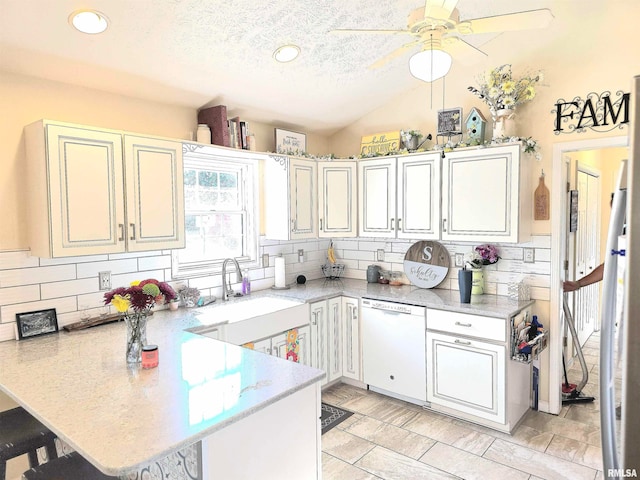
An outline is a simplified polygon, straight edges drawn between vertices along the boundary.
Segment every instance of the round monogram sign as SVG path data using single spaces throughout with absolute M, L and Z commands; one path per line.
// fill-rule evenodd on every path
M 446 277 L 448 273 L 450 264 L 450 255 L 444 246 L 436 241 L 419 241 L 412 245 L 407 252 L 404 259 L 404 270 L 407 277 L 414 285 L 423 288 L 433 288 L 440 284 Z

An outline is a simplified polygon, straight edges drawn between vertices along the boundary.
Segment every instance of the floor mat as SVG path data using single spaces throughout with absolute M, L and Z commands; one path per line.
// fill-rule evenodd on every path
M 320 404 L 322 408 L 321 425 L 321 433 L 324 434 L 325 433 L 346 419 L 354 413 L 325 403 Z

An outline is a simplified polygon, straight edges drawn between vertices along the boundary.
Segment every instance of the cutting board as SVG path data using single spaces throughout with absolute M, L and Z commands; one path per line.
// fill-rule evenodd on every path
M 433 288 L 440 284 L 446 277 L 448 273 L 450 265 L 450 254 L 444 246 L 436 241 L 420 241 L 413 244 L 408 250 L 405 255 L 404 262 L 404 272 L 412 284 L 422 288 Z

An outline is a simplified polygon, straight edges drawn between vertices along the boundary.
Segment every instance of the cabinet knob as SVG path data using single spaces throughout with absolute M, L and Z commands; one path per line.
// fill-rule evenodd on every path
M 401 230 L 401 220 L 403 219 L 399 218 L 397 220 L 396 230 Z
M 394 228 L 394 224 L 395 220 L 394 218 L 391 218 L 391 228 L 390 228 L 393 232 Z
M 390 379 L 393 380 L 395 379 L 394 375 L 390 375 Z
M 463 341 L 456 339 L 454 342 L 454 343 L 462 345 L 471 345 L 471 342 L 467 341 Z
M 130 222 L 130 226 L 131 228 L 132 234 L 130 238 L 130 240 L 136 240 L 136 235 L 135 224 L 131 223 Z
M 443 232 L 446 232 L 447 231 L 447 227 L 446 225 L 447 219 L 445 218 L 443 218 L 442 223 L 442 228 Z
M 320 231 L 323 231 L 323 220 L 321 217 L 320 222 Z
M 120 231 L 120 235 L 118 239 L 118 241 L 124 241 L 124 224 L 119 224 L 118 227 Z

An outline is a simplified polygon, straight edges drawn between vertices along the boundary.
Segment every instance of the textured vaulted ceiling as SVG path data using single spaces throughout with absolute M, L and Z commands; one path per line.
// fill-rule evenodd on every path
M 409 11 L 421 6 L 421 0 L 87 0 L 0 0 L 0 69 L 41 77 L 137 97 L 197 108 L 223 103 L 236 112 L 247 111 L 254 120 L 303 126 L 309 131 L 331 132 L 359 118 L 403 92 L 420 85 L 408 72 L 408 58 L 416 49 L 375 70 L 366 68 L 383 56 L 412 39 L 408 36 L 366 35 L 339 35 L 327 33 L 333 28 L 405 28 Z M 460 18 L 473 18 L 554 6 L 550 0 L 459 0 Z M 91 7 L 103 12 L 111 21 L 106 34 L 90 36 L 78 33 L 68 25 L 68 16 L 74 9 Z M 296 43 L 303 52 L 297 60 L 288 64 L 278 64 L 272 58 L 273 50 L 286 43 Z M 501 41 L 494 34 L 466 37 L 474 46 Z

